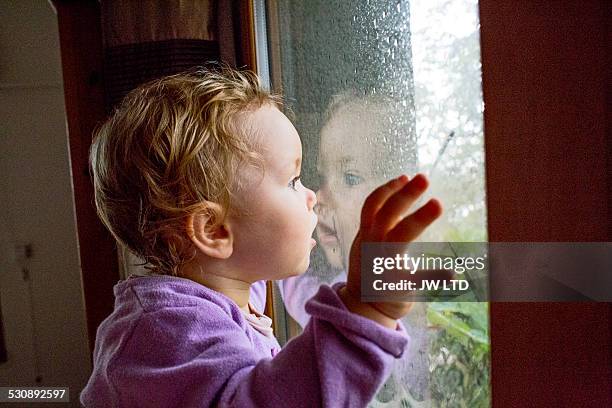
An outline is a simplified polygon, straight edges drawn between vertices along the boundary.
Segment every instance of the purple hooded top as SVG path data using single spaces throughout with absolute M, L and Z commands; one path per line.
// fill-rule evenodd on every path
M 80 395 L 80 401 L 86 407 L 293 407 L 365 407 L 391 372 L 394 359 L 400 357 L 406 348 L 409 338 L 400 322 L 395 331 L 349 311 L 336 293 L 345 284 L 323 285 L 305 306 L 311 318 L 303 333 L 290 341 L 281 349 L 277 341 L 262 334 L 249 324 L 237 304 L 226 296 L 188 279 L 156 275 L 144 277 L 131 277 L 116 284 L 114 288 L 115 302 L 114 311 L 98 328 L 94 352 L 94 368 L 87 385 Z M 252 284 L 250 304 L 260 311 L 265 303 L 265 281 Z

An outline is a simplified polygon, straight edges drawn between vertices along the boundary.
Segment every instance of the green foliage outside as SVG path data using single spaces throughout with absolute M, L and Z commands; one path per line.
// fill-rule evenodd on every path
M 437 302 L 429 304 L 428 311 L 428 321 L 441 329 L 432 342 L 430 355 L 431 363 L 431 378 L 430 389 L 435 406 L 444 407 L 488 407 L 490 403 L 489 376 L 490 356 L 490 346 L 488 330 L 488 303 L 478 302 Z

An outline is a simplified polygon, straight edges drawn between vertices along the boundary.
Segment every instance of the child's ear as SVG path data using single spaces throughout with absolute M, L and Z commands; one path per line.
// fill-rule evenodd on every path
M 202 210 L 190 215 L 187 219 L 186 224 L 187 233 L 192 242 L 199 251 L 213 258 L 226 259 L 230 257 L 233 251 L 233 232 L 229 222 L 226 221 L 222 223 L 217 222 L 222 215 L 222 209 L 217 203 L 207 202 Z

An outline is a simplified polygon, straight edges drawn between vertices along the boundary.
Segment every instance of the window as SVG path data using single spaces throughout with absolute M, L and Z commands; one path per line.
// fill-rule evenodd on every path
M 372 0 L 359 2 L 276 0 L 267 2 L 267 59 L 272 87 L 282 91 L 302 139 L 304 152 L 303 183 L 317 191 L 319 222 L 316 232 L 318 244 L 306 275 L 280 282 L 275 295 L 284 297 L 285 307 L 275 311 L 278 339 L 287 339 L 297 334 L 309 319 L 302 307 L 321 283 L 331 284 L 344 279 L 349 249 L 358 227 L 358 215 L 366 195 L 384 181 L 399 174 L 421 172 L 429 176 L 431 184 L 430 196 L 438 197 L 443 203 L 446 214 L 419 239 L 425 242 L 455 242 L 486 241 L 483 132 L 478 13 L 476 0 L 447 1 L 405 0 L 396 1 Z M 489 370 L 488 303 L 417 303 L 404 322 L 412 337 L 410 349 L 396 365 L 390 378 L 371 403 L 371 407 L 489 406 Z

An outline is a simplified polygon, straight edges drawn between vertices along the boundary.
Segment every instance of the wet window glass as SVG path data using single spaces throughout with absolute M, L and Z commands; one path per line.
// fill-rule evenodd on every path
M 409 1 L 367 0 L 356 2 L 337 0 L 277 0 L 267 2 L 267 32 L 269 68 L 273 88 L 284 93 L 287 110 L 302 138 L 304 155 L 302 172 L 304 184 L 317 192 L 319 223 L 316 230 L 317 246 L 313 252 L 309 270 L 302 276 L 278 282 L 275 294 L 282 297 L 284 304 L 276 301 L 277 336 L 285 341 L 298 333 L 310 319 L 303 306 L 322 283 L 329 284 L 345 280 L 348 252 L 357 231 L 361 207 L 368 193 L 386 180 L 404 173 L 411 176 L 418 172 L 426 174 L 431 182 L 430 191 L 421 203 L 433 195 L 442 201 L 446 212 L 419 240 L 425 242 L 457 242 L 486 241 L 483 134 L 478 12 L 476 0 L 417 0 Z M 371 403 L 371 407 L 490 406 L 489 378 L 488 308 L 486 303 L 450 303 L 442 304 L 416 303 L 412 311 L 403 321 L 412 339 L 409 349 L 397 362 L 390 377 Z

